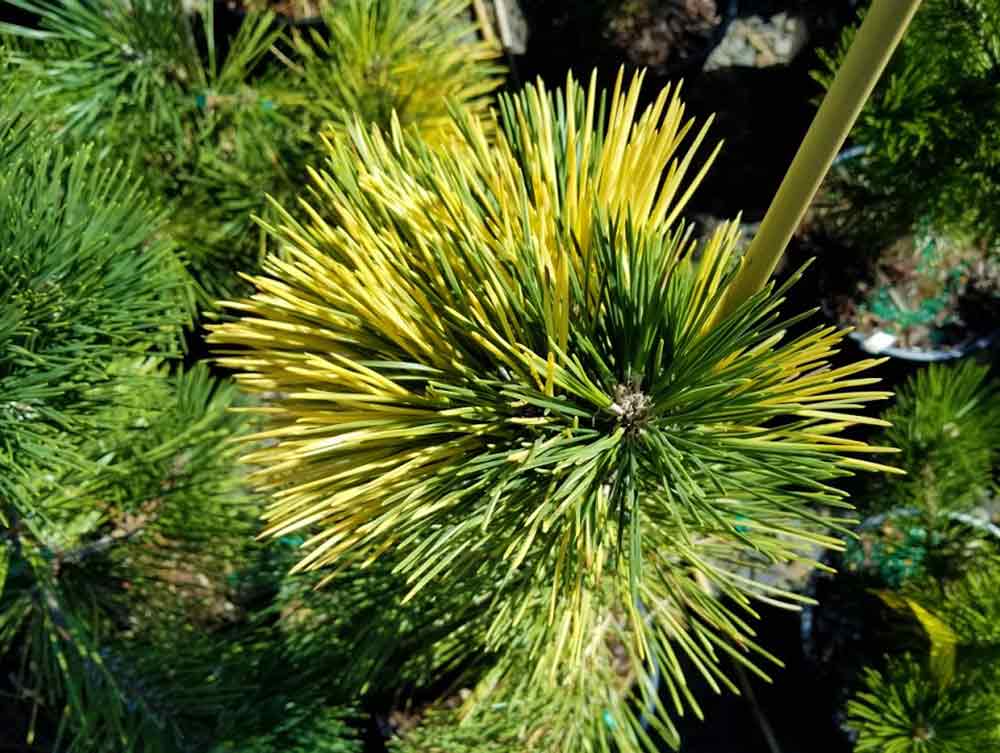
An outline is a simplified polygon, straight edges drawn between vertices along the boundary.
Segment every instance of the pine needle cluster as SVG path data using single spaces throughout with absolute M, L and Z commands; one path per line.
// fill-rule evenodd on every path
M 993 471 L 1000 457 L 1000 386 L 990 375 L 988 367 L 967 361 L 955 366 L 933 364 L 919 371 L 897 391 L 895 404 L 881 416 L 891 425 L 879 440 L 899 449 L 898 465 L 907 475 L 881 479 L 871 494 L 876 509 L 916 508 L 931 515 L 951 511 L 965 511 L 974 506 L 995 488 Z
M 277 734 L 278 722 L 291 715 L 285 703 L 308 708 L 314 732 L 300 724 L 298 740 L 322 738 L 330 751 L 354 751 L 356 735 L 345 725 L 345 710 L 318 685 L 304 690 L 278 680 L 297 658 L 261 640 L 262 625 L 246 617 L 250 605 L 240 587 L 261 556 L 253 540 L 259 508 L 245 487 L 230 439 L 249 430 L 252 420 L 232 410 L 240 400 L 234 386 L 212 377 L 206 367 L 180 368 L 181 328 L 186 322 L 185 275 L 166 232 L 163 211 L 121 162 L 110 162 L 91 147 L 70 152 L 48 140 L 43 130 L 22 115 L 0 114 L 0 150 L 5 168 L 0 180 L 0 610 L 0 698 L 16 722 L 1 732 L 3 742 L 61 753 L 174 753 L 203 750 L 230 739 L 241 752 L 263 744 L 257 733 Z
M 969 676 L 945 685 L 923 664 L 908 655 L 891 662 L 885 672 L 868 668 L 865 673 L 864 687 L 848 705 L 849 724 L 860 734 L 855 749 L 859 753 L 963 753 L 992 750 L 1000 743 L 1000 707 L 994 692 L 980 686 Z
M 247 437 L 259 445 L 246 455 L 257 487 L 273 494 L 265 532 L 273 537 L 305 534 L 304 555 L 295 570 L 320 570 L 326 580 L 387 557 L 414 599 L 429 591 L 465 593 L 486 616 L 466 650 L 495 657 L 483 703 L 542 698 L 552 715 L 529 720 L 528 736 L 548 726 L 557 750 L 651 750 L 655 736 L 677 743 L 671 716 L 697 707 L 681 667 L 686 663 L 717 689 L 734 686 L 723 666 L 729 658 L 752 667 L 767 654 L 752 644 L 754 600 L 794 604 L 796 597 L 744 577 L 743 565 L 805 559 L 812 544 L 839 545 L 830 530 L 844 527 L 845 495 L 830 483 L 857 470 L 892 470 L 862 456 L 885 450 L 844 435 L 852 425 L 882 422 L 859 413 L 865 403 L 888 395 L 866 389 L 876 380 L 858 376 L 873 360 L 833 369 L 827 362 L 844 334 L 823 326 L 791 339 L 785 330 L 803 317 L 784 318 L 778 313 L 789 284 L 769 285 L 716 322 L 715 313 L 738 267 L 735 223 L 698 242 L 680 215 L 717 151 L 699 155 L 709 126 L 695 127 L 672 88 L 639 112 L 641 75 L 626 86 L 621 76 L 611 96 L 569 80 L 565 89 L 551 93 L 540 84 L 502 100 L 493 124 L 456 111 L 457 142 L 445 153 L 407 139 L 397 120 L 387 132 L 355 125 L 328 140 L 329 160 L 315 175 L 302 222 L 287 212 L 271 227 L 281 251 L 265 260 L 254 297 L 226 304 L 235 318 L 214 328 L 210 338 L 243 387 L 264 397 L 265 430 Z M 664 692 L 652 690 L 661 669 Z
M 990 551 L 982 552 L 975 563 L 953 578 L 926 578 L 904 587 L 902 600 L 883 595 L 890 604 L 896 602 L 920 624 L 922 640 L 907 653 L 891 658 L 884 669 L 865 668 L 862 685 L 848 704 L 849 725 L 859 734 L 857 751 L 944 752 L 991 750 L 1000 744 L 1000 633 L 997 629 L 997 617 L 1000 612 L 1000 561 L 995 545 Z
M 886 753 L 956 753 L 960 751 L 991 750 L 1000 745 L 1000 633 L 1000 552 L 997 541 L 967 514 L 993 491 L 993 474 L 1000 446 L 1000 399 L 987 368 L 968 361 L 957 366 L 933 365 L 919 372 L 898 391 L 896 404 L 882 416 L 893 423 L 883 438 L 900 448 L 900 465 L 908 474 L 877 486 L 882 504 L 914 533 L 920 533 L 921 546 L 906 555 L 910 563 L 905 577 L 881 597 L 900 614 L 899 655 L 891 657 L 884 668 L 865 667 L 862 683 L 847 706 L 849 724 L 859 735 L 856 750 Z M 884 551 L 878 557 L 894 556 Z
M 32 26 L 0 25 L 0 32 L 12 48 L 10 59 L 18 87 L 27 94 L 36 120 L 73 144 L 93 141 L 101 151 L 129 161 L 150 192 L 169 207 L 169 235 L 182 246 L 185 263 L 194 282 L 194 302 L 202 306 L 237 289 L 236 270 L 255 270 L 265 241 L 252 215 L 270 216 L 268 194 L 290 207 L 307 180 L 306 166 L 318 160 L 318 130 L 357 118 L 387 127 L 390 111 L 437 139 L 450 99 L 477 111 L 489 106 L 487 96 L 501 81 L 495 48 L 478 40 L 466 0 L 425 3 L 418 0 L 349 0 L 326 4 L 318 28 L 303 31 L 266 12 L 249 12 L 243 17 L 219 12 L 213 2 L 188 3 L 183 0 L 119 0 L 97 4 L 58 0 L 9 0 L 10 4 L 36 18 Z
M 0 150 L 6 170 L 0 178 L 0 248 L 4 249 L 0 272 L 0 379 L 3 385 L 3 407 L 0 411 L 0 494 L 9 500 L 21 497 L 23 482 L 51 469 L 53 462 L 67 467 L 77 463 L 72 448 L 58 449 L 63 440 L 101 430 L 93 407 L 101 401 L 94 388 L 107 382 L 107 362 L 120 357 L 176 353 L 178 327 L 185 321 L 177 263 L 170 246 L 158 237 L 164 217 L 146 195 L 134 187 L 120 164 L 97 170 L 92 149 L 71 154 L 60 148 L 25 148 L 32 141 L 30 121 L 14 116 L 0 124 Z

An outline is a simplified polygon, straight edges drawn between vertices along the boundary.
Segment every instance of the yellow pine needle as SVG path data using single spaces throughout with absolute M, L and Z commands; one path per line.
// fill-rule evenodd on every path
M 842 435 L 857 425 L 885 426 L 860 409 L 890 393 L 866 389 L 878 380 L 856 376 L 879 359 L 833 368 L 828 363 L 845 333 L 825 326 L 789 342 L 779 319 L 777 294 L 760 295 L 709 327 L 735 276 L 738 223 L 725 224 L 701 242 L 679 218 L 716 154 L 707 129 L 686 118 L 675 87 L 662 90 L 649 108 L 639 112 L 641 74 L 627 83 L 620 72 L 603 119 L 595 79 L 554 96 L 540 82 L 504 104 L 494 118 L 454 112 L 454 149 L 433 149 L 403 135 L 400 118 L 385 132 L 356 124 L 326 140 L 330 163 L 313 174 L 314 190 L 302 224 L 286 214 L 270 231 L 282 242 L 280 253 L 266 260 L 252 299 L 226 303 L 233 319 L 211 327 L 210 339 L 244 388 L 263 394 L 257 410 L 268 424 L 247 440 L 253 484 L 272 495 L 263 535 L 307 534 L 297 571 L 369 566 L 376 556 L 392 557 L 412 599 L 429 585 L 495 576 L 483 641 L 498 651 L 520 630 L 535 664 L 524 674 L 546 683 L 583 683 L 613 634 L 638 675 L 654 653 L 668 661 L 675 704 L 694 702 L 681 673 L 680 652 L 716 689 L 732 685 L 718 666 L 726 653 L 744 663 L 753 632 L 737 613 L 751 614 L 752 595 L 785 605 L 781 594 L 756 587 L 727 569 L 744 554 L 779 562 L 801 558 L 806 545 L 832 545 L 828 527 L 844 524 L 816 508 L 849 506 L 829 480 L 853 470 L 896 472 L 894 468 L 853 456 L 892 452 Z M 654 616 L 647 625 L 635 593 Z M 747 530 L 733 536 L 742 510 Z

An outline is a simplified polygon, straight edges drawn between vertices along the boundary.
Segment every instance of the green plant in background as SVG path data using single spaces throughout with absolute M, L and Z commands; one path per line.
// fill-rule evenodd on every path
M 387 128 L 393 112 L 404 128 L 417 126 L 425 142 L 439 143 L 453 139 L 448 107 L 457 105 L 483 118 L 492 104 L 490 94 L 500 85 L 502 70 L 497 64 L 498 51 L 494 45 L 478 40 L 479 29 L 472 21 L 468 0 L 346 0 L 329 4 L 323 11 L 324 27 L 291 32 L 290 70 L 280 100 L 308 110 L 318 123 L 324 122 L 334 130 L 342 130 L 356 119 Z
M 918 12 L 887 73 L 868 102 L 852 132 L 855 143 L 866 146 L 864 157 L 851 163 L 857 190 L 864 192 L 851 204 L 860 210 L 876 205 L 884 223 L 889 220 L 904 229 L 924 220 L 939 232 L 953 233 L 963 238 L 995 240 L 1000 232 L 1000 223 L 993 208 L 1000 200 L 1000 128 L 1000 6 L 990 0 L 928 0 Z M 828 87 L 853 38 L 854 29 L 847 29 L 838 48 L 824 57 L 825 69 L 815 76 Z
M 243 737 L 234 742 L 224 743 L 212 749 L 212 753 L 295 753 L 362 753 L 364 748 L 350 724 L 351 712 L 340 707 L 326 707 L 319 705 L 297 705 L 290 701 L 281 710 L 266 732 L 250 739 Z
M 102 483 L 117 473 L 142 475 L 139 468 L 115 462 L 119 439 L 109 432 L 128 428 L 128 408 L 116 406 L 126 361 L 175 352 L 182 316 L 180 285 L 170 247 L 154 238 L 162 219 L 120 166 L 103 166 L 88 149 L 69 157 L 59 150 L 35 143 L 27 136 L 28 124 L 7 121 L 7 134 L 19 133 L 6 155 L 0 215 L 4 263 L 0 318 L 4 322 L 0 360 L 4 399 L 0 429 L 4 451 L 0 462 L 3 581 L 1 611 L 3 652 L 18 650 L 24 655 L 15 682 L 15 696 L 55 715 L 61 735 L 70 741 L 124 735 L 128 726 L 96 634 L 115 617 L 102 611 L 92 587 L 114 590 L 113 580 L 77 578 L 83 568 L 107 566 L 114 544 L 128 540 L 148 501 L 162 492 L 159 486 L 144 499 L 113 499 Z M 159 482 L 170 477 L 164 468 Z
M 898 616 L 896 654 L 883 670 L 866 667 L 863 682 L 848 705 L 849 725 L 859 733 L 857 751 L 946 753 L 993 749 L 1000 745 L 1000 635 L 1000 549 L 995 531 L 968 513 L 988 498 L 1000 446 L 1000 396 L 987 368 L 968 362 L 952 367 L 933 365 L 919 372 L 898 392 L 896 404 L 882 415 L 893 423 L 883 438 L 901 448 L 900 464 L 909 475 L 876 485 L 876 504 L 891 510 L 883 525 L 873 531 L 862 531 L 860 541 L 850 546 L 844 557 L 850 569 L 874 569 L 890 590 L 879 594 Z
M 980 557 L 976 566 L 965 571 L 961 578 L 949 581 L 942 580 L 926 581 L 910 590 L 916 598 L 918 586 L 922 593 L 919 597 L 955 632 L 962 646 L 960 650 L 975 656 L 979 655 L 979 648 L 1000 646 L 1000 562 L 1000 557 L 994 555 Z
M 270 396 L 261 408 L 271 425 L 253 438 L 272 442 L 247 454 L 258 487 L 274 492 L 266 533 L 308 535 L 300 569 L 365 567 L 387 553 L 413 594 L 456 590 L 480 600 L 488 621 L 466 648 L 499 657 L 483 683 L 490 704 L 539 699 L 552 711 L 550 730 L 561 749 L 649 748 L 652 734 L 678 741 L 667 712 L 697 707 L 680 666 L 684 655 L 714 688 L 734 687 L 721 663 L 728 656 L 751 667 L 756 653 L 748 623 L 754 598 L 793 604 L 797 598 L 740 576 L 737 563 L 800 560 L 811 544 L 838 545 L 828 530 L 844 524 L 816 508 L 848 506 L 829 481 L 859 469 L 886 469 L 854 455 L 881 450 L 839 435 L 847 425 L 876 422 L 853 411 L 888 394 L 861 390 L 875 380 L 854 376 L 873 362 L 823 369 L 842 333 L 822 327 L 787 342 L 778 309 L 786 287 L 767 286 L 710 325 L 734 277 L 734 225 L 724 225 L 705 243 L 694 243 L 679 214 L 712 157 L 696 167 L 695 152 L 707 134 L 683 118 L 683 106 L 668 88 L 646 112 L 638 113 L 639 78 L 626 88 L 620 81 L 610 98 L 569 81 L 565 90 L 551 94 L 540 85 L 504 100 L 492 150 L 480 120 L 456 116 L 464 144 L 444 154 L 357 126 L 333 144 L 327 169 L 317 177 L 311 221 L 300 224 L 287 214 L 275 232 L 282 254 L 268 259 L 255 298 L 232 304 L 240 318 L 213 328 L 211 338 L 244 387 Z M 662 667 L 666 704 L 649 688 L 654 665 Z M 655 712 L 644 714 L 625 701 L 633 687 Z
M 928 0 L 916 15 L 912 27 L 851 133 L 857 147 L 828 184 L 829 209 L 822 212 L 823 228 L 855 248 L 870 269 L 873 283 L 850 292 L 856 309 L 849 316 L 865 332 L 877 327 L 893 334 L 908 346 L 931 347 L 956 344 L 971 335 L 991 335 L 1000 299 L 1000 225 L 995 209 L 1000 197 L 1000 8 L 993 0 Z M 813 75 L 828 88 L 854 39 L 855 29 L 848 28 L 838 47 L 823 57 L 824 68 Z
M 161 383 L 146 364 L 110 384 L 117 404 L 104 410 L 101 436 L 77 449 L 92 466 L 38 478 L 4 538 L 11 564 L 0 604 L 0 652 L 14 656 L 20 668 L 11 681 L 13 694 L 41 723 L 41 730 L 28 729 L 28 737 L 56 750 L 128 750 L 141 743 L 144 750 L 182 750 L 195 740 L 211 739 L 220 713 L 239 695 L 239 686 L 224 682 L 218 641 L 202 633 L 234 617 L 222 575 L 237 560 L 252 530 L 252 507 L 238 506 L 240 490 L 227 453 L 218 446 L 233 433 L 234 418 L 227 413 L 233 388 L 217 393 L 204 368 Z
M 459 708 L 437 708 L 427 711 L 416 728 L 405 733 L 389 744 L 391 753 L 522 753 L 557 749 L 557 743 L 538 721 L 548 710 L 543 706 L 512 706 L 506 702 L 489 705 L 473 719 L 464 719 Z
M 995 550 L 978 558 L 975 568 L 970 568 L 953 580 L 925 576 L 902 591 L 909 596 L 882 594 L 887 603 L 921 627 L 923 647 L 890 659 L 884 671 L 866 667 L 862 686 L 848 704 L 849 724 L 859 733 L 857 751 L 925 751 L 929 753 L 990 750 L 1000 744 L 1000 636 L 997 619 L 1000 614 L 1000 558 Z
M 488 104 L 487 94 L 501 82 L 500 70 L 493 62 L 500 51 L 476 39 L 465 0 L 426 4 L 412 0 L 349 1 L 329 4 L 322 28 L 308 34 L 287 30 L 271 13 L 249 12 L 243 20 L 218 16 L 211 1 L 190 6 L 181 0 L 140 0 L 93 4 L 62 0 L 8 0 L 11 5 L 38 16 L 37 27 L 0 25 L 14 51 L 11 57 L 19 89 L 28 93 L 36 119 L 76 143 L 91 139 L 100 150 L 129 160 L 152 193 L 169 206 L 169 235 L 181 245 L 199 306 L 237 290 L 237 271 L 254 271 L 265 240 L 251 216 L 274 216 L 265 196 L 272 195 L 289 208 L 307 181 L 307 166 L 319 160 L 317 133 L 327 121 L 344 122 L 356 117 L 386 127 L 394 108 L 403 121 L 437 135 L 450 98 L 480 113 Z M 238 24 L 230 34 L 224 26 Z
M 881 415 L 892 426 L 884 431 L 877 441 L 899 448 L 898 465 L 907 475 L 872 479 L 861 496 L 868 501 L 868 511 L 886 516 L 878 526 L 860 530 L 858 539 L 849 542 L 844 558 L 847 569 L 875 571 L 883 582 L 894 588 L 929 571 L 940 577 L 978 555 L 982 536 L 970 535 L 971 528 L 948 514 L 970 512 L 994 490 L 993 470 L 1000 455 L 1000 392 L 987 367 L 967 361 L 956 366 L 933 364 L 915 374 L 897 392 L 895 404 Z
M 482 607 L 486 598 L 464 592 L 441 593 L 428 591 L 406 601 L 407 588 L 404 579 L 393 573 L 393 561 L 383 559 L 367 568 L 354 568 L 344 573 L 334 588 L 316 589 L 324 573 L 286 575 L 298 557 L 299 538 L 295 544 L 288 543 L 275 569 L 284 576 L 269 611 L 268 623 L 283 652 L 301 669 L 297 681 L 335 688 L 346 698 L 361 693 L 381 700 L 405 687 L 429 688 L 445 677 L 463 678 L 472 664 L 483 660 L 469 655 L 469 644 L 475 642 L 485 620 Z M 351 657 L 345 666 L 342 657 Z
M 1000 743 L 1000 702 L 995 689 L 981 687 L 974 676 L 959 677 L 943 684 L 925 663 L 909 655 L 891 660 L 884 670 L 866 668 L 862 689 L 857 692 L 848 705 L 848 724 L 859 734 L 855 750 L 859 753 L 964 753 L 992 750 Z
M 881 416 L 890 424 L 881 440 L 899 449 L 898 465 L 906 471 L 906 475 L 892 478 L 877 501 L 880 508 L 916 506 L 931 513 L 967 510 L 994 488 L 992 471 L 1000 456 L 1000 384 L 990 377 L 988 367 L 967 361 L 955 366 L 933 364 L 919 371 L 898 390 L 895 403 Z
M 37 122 L 71 143 L 93 141 L 98 150 L 128 160 L 154 196 L 169 206 L 170 234 L 182 244 L 187 266 L 200 289 L 199 303 L 229 288 L 232 263 L 252 265 L 257 245 L 249 213 L 263 206 L 264 192 L 287 193 L 296 177 L 284 173 L 289 149 L 305 151 L 292 135 L 299 133 L 290 113 L 278 113 L 249 79 L 279 32 L 268 16 L 256 15 L 244 23 L 225 56 L 215 45 L 213 3 L 206 3 L 200 17 L 186 13 L 181 0 L 142 0 L 136 3 L 114 2 L 100 5 L 54 0 L 50 2 L 16 2 L 12 5 L 39 16 L 38 28 L 0 26 L 16 49 L 13 58 L 18 82 L 31 101 Z
M 295 657 L 272 655 L 229 577 L 260 559 L 252 540 L 258 509 L 245 489 L 228 440 L 250 428 L 249 419 L 230 410 L 238 400 L 235 388 L 212 377 L 203 365 L 183 372 L 176 362 L 185 315 L 185 276 L 163 231 L 163 213 L 122 164 L 109 162 L 87 147 L 70 154 L 47 142 L 35 123 L 7 112 L 0 127 L 0 148 L 5 168 L 0 180 L 0 586 L 0 690 L 4 706 L 25 724 L 2 729 L 4 743 L 24 742 L 44 751 L 180 753 L 234 738 L 243 751 L 261 730 L 272 734 L 292 703 L 308 706 L 320 736 L 332 750 L 352 750 L 354 734 L 342 724 L 344 713 L 320 684 L 305 689 L 280 681 Z
M 108 382 L 107 366 L 116 358 L 176 354 L 179 326 L 185 321 L 179 268 L 170 245 L 156 239 L 164 219 L 147 195 L 135 188 L 121 164 L 97 166 L 92 150 L 82 149 L 71 156 L 61 149 L 34 145 L 29 120 L 7 117 L 0 128 L 0 149 L 6 169 L 0 179 L 0 248 L 4 249 L 0 272 L 0 379 L 3 401 L 0 411 L 0 496 L 15 504 L 26 482 L 54 469 L 52 465 L 76 466 L 72 437 L 102 431 L 95 417 L 95 387 Z

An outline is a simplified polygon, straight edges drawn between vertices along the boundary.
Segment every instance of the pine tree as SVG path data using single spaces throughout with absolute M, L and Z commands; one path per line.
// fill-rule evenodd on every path
M 925 665 L 909 655 L 891 662 L 885 671 L 866 668 L 863 689 L 859 691 L 848 706 L 849 722 L 859 735 L 855 750 L 859 753 L 962 753 L 995 749 L 1000 741 L 1000 706 L 994 690 L 977 685 L 974 677 L 969 675 L 944 684 Z
M 184 275 L 166 233 L 163 213 L 126 168 L 84 148 L 71 154 L 47 142 L 34 123 L 8 113 L 1 129 L 5 171 L 0 180 L 0 387 L 0 658 L 5 668 L 1 689 L 6 707 L 27 726 L 4 727 L 4 740 L 23 740 L 39 751 L 133 751 L 177 753 L 233 741 L 236 750 L 267 750 L 268 739 L 278 740 L 295 704 L 310 718 L 294 733 L 308 750 L 357 751 L 345 708 L 317 686 L 303 688 L 278 680 L 296 658 L 277 654 L 261 636 L 264 624 L 248 617 L 238 587 L 251 571 L 266 577 L 253 536 L 259 509 L 244 487 L 229 439 L 249 429 L 249 418 L 231 410 L 238 401 L 234 387 L 211 376 L 205 366 L 180 369 L 180 330 L 186 319 Z
M 294 209 L 296 196 L 308 182 L 307 169 L 320 163 L 317 133 L 332 124 L 361 120 L 387 127 L 390 112 L 437 138 L 450 101 L 481 112 L 490 104 L 487 96 L 500 82 L 496 48 L 478 40 L 465 0 L 426 4 L 419 0 L 348 0 L 324 5 L 321 28 L 305 31 L 286 26 L 269 12 L 250 12 L 231 29 L 234 17 L 220 17 L 213 2 L 188 3 L 183 0 L 120 0 L 97 4 L 63 0 L 7 0 L 14 6 L 37 16 L 37 27 L 0 25 L 15 50 L 12 59 L 19 87 L 29 93 L 35 118 L 72 142 L 93 141 L 101 151 L 128 159 L 153 195 L 170 202 L 168 234 L 181 245 L 199 307 L 239 289 L 237 271 L 255 271 L 265 241 L 252 215 L 273 216 L 267 195 Z
M 858 493 L 869 514 L 884 516 L 881 525 L 860 530 L 860 538 L 849 541 L 845 557 L 849 570 L 866 570 L 891 588 L 903 588 L 917 597 L 982 558 L 984 539 L 961 520 L 973 512 L 995 492 L 994 470 L 1000 457 L 1000 392 L 987 367 L 968 361 L 955 365 L 932 364 L 910 377 L 896 392 L 896 402 L 880 416 L 890 425 L 873 440 L 899 448 L 897 464 L 906 474 L 871 478 Z
M 898 391 L 896 404 L 882 415 L 892 423 L 884 438 L 901 448 L 900 465 L 908 474 L 876 486 L 877 504 L 888 508 L 911 534 L 919 533 L 919 546 L 896 553 L 879 540 L 861 545 L 874 560 L 887 560 L 881 567 L 904 577 L 888 579 L 893 590 L 879 595 L 896 612 L 899 629 L 893 632 L 898 642 L 884 667 L 866 667 L 847 708 L 849 725 L 858 733 L 857 751 L 876 753 L 950 753 L 993 749 L 1000 745 L 1000 638 L 1000 548 L 995 537 L 968 523 L 970 510 L 981 503 L 993 486 L 993 471 L 1000 456 L 1000 399 L 986 367 L 967 362 L 954 366 L 933 365 L 917 373 Z
M 917 372 L 897 392 L 895 404 L 881 416 L 891 425 L 880 441 L 900 449 L 898 464 L 907 474 L 889 479 L 871 494 L 879 509 L 887 510 L 896 507 L 916 507 L 929 512 L 966 511 L 975 505 L 994 488 L 993 469 L 1000 458 L 1000 385 L 989 376 L 989 368 L 967 361 L 954 366 L 934 364 Z
M 35 27 L 3 27 L 0 150 L 7 171 L 0 184 L 0 370 L 4 397 L 0 418 L 0 660 L 10 669 L 0 687 L 18 724 L 10 733 L 45 751 L 304 751 L 357 752 L 357 715 L 350 707 L 362 693 L 438 676 L 456 664 L 447 640 L 428 643 L 428 625 L 453 641 L 474 621 L 468 600 L 443 606 L 438 599 L 398 606 L 403 594 L 389 571 L 362 574 L 325 603 L 300 604 L 309 579 L 286 579 L 287 556 L 253 542 L 259 507 L 245 488 L 230 440 L 253 426 L 242 397 L 202 366 L 183 368 L 180 333 L 198 302 L 231 286 L 239 259 L 252 271 L 257 236 L 250 213 L 266 214 L 265 191 L 290 204 L 316 152 L 314 132 L 353 119 L 378 123 L 393 107 L 415 132 L 446 141 L 443 116 L 453 104 L 482 109 L 498 81 L 493 49 L 470 38 L 465 2 L 345 2 L 326 12 L 322 34 L 285 29 L 269 14 L 252 14 L 228 37 L 209 2 L 190 11 L 178 1 L 131 3 L 17 2 L 38 17 Z M 373 80 L 353 44 L 383 61 Z M 357 98 L 380 105 L 359 111 Z
M 485 615 L 463 646 L 468 654 L 494 657 L 478 688 L 479 709 L 495 703 L 530 709 L 522 737 L 550 734 L 556 750 L 650 750 L 655 736 L 678 743 L 670 715 L 697 708 L 681 666 L 686 661 L 714 688 L 733 687 L 725 663 L 732 659 L 761 673 L 754 660 L 770 658 L 752 641 L 753 600 L 794 603 L 796 597 L 743 577 L 744 564 L 802 559 L 811 544 L 838 545 L 829 532 L 846 522 L 819 509 L 850 507 L 830 482 L 857 469 L 890 470 L 854 455 L 883 450 L 840 435 L 848 425 L 880 422 L 854 413 L 865 402 L 888 395 L 859 389 L 877 380 L 855 377 L 871 360 L 832 370 L 825 363 L 843 334 L 824 326 L 782 343 L 789 322 L 777 313 L 787 287 L 766 286 L 717 322 L 712 319 L 737 269 L 734 225 L 725 225 L 703 244 L 695 242 L 679 214 L 711 161 L 694 162 L 707 133 L 684 120 L 683 107 L 670 88 L 639 114 L 640 78 L 627 87 L 620 81 L 609 97 L 570 81 L 555 94 L 540 85 L 503 100 L 495 127 L 456 113 L 461 140 L 443 154 L 406 139 L 398 123 L 387 133 L 355 127 L 331 143 L 327 169 L 316 176 L 307 222 L 286 213 L 272 228 L 282 253 L 266 260 L 255 297 L 229 304 L 235 319 L 214 328 L 210 339 L 246 390 L 267 396 L 260 408 L 270 427 L 253 437 L 269 443 L 246 454 L 257 487 L 273 494 L 265 532 L 274 537 L 303 534 L 305 554 L 294 571 L 317 570 L 336 588 L 337 574 L 389 559 L 415 599 L 428 592 L 465 594 Z M 653 675 L 662 675 L 663 694 L 654 692 Z
M 887 601 L 913 622 L 920 624 L 921 640 L 915 642 L 900 631 L 902 655 L 889 658 L 884 669 L 865 667 L 862 682 L 847 706 L 849 724 L 859 733 L 857 751 L 884 751 L 942 753 L 994 749 L 1000 742 L 1000 632 L 997 628 L 997 617 L 1000 612 L 1000 554 L 994 541 L 980 548 L 976 561 L 951 578 L 924 577 L 904 585 L 901 597 L 882 594 Z
M 857 228 L 863 232 L 879 231 L 883 240 L 922 222 L 935 232 L 950 233 L 963 240 L 983 240 L 994 247 L 1000 234 L 1000 223 L 994 208 L 1000 200 L 1000 135 L 1000 8 L 994 0 L 926 0 L 851 134 L 856 144 L 865 148 L 864 156 L 849 163 L 851 181 L 837 184 L 847 195 Z M 814 75 L 828 88 L 857 31 L 848 27 L 836 49 L 823 57 L 824 67 Z

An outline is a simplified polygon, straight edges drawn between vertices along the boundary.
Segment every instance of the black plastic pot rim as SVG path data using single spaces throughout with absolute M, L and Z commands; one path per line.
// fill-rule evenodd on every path
M 866 334 L 855 331 L 849 332 L 849 337 L 859 343 L 862 349 L 874 355 L 885 355 L 904 360 L 916 362 L 937 362 L 955 360 L 990 347 L 994 341 L 1000 340 L 1000 330 L 996 330 L 991 334 L 975 338 L 964 344 L 956 347 L 939 349 L 923 349 L 888 346 L 880 348 L 869 344 L 872 337 L 884 331 L 876 329 L 876 333 Z

